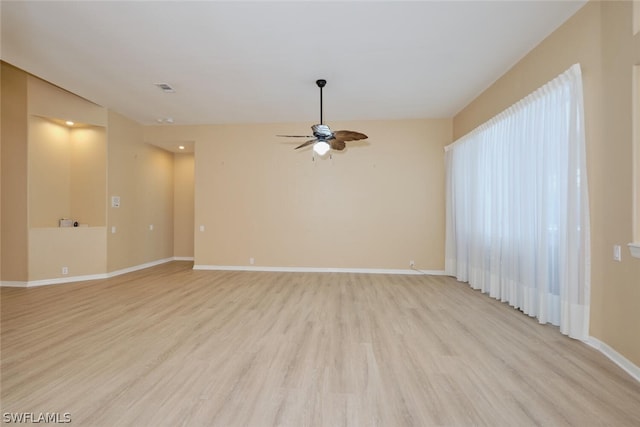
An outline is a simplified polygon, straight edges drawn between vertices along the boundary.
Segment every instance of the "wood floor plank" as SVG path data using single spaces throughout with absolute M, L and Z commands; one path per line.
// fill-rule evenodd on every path
M 366 274 L 193 271 L 189 262 L 175 262 L 104 280 L 27 289 L 5 288 L 0 289 L 0 395 L 2 412 L 70 412 L 74 426 L 429 426 L 640 425 L 640 384 L 591 347 L 561 335 L 556 328 L 537 321 L 448 277 Z

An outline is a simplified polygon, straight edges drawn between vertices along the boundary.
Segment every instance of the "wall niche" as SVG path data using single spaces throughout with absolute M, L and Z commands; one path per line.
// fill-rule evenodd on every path
M 62 119 L 32 115 L 29 119 L 29 147 L 28 151 L 29 183 L 29 228 L 59 227 L 59 219 L 65 218 L 78 222 L 81 226 L 102 227 L 106 226 L 106 168 L 107 164 L 106 135 L 106 127 L 79 123 L 68 124 Z

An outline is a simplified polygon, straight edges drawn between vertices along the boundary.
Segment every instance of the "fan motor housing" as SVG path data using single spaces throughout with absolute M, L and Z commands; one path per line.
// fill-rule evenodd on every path
M 326 139 L 330 138 L 334 135 L 333 134 L 328 125 L 321 124 L 317 124 L 312 126 L 313 133 L 316 138 L 321 139 Z

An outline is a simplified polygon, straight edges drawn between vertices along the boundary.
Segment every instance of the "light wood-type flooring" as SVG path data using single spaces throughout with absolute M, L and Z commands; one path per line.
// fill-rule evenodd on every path
M 475 426 L 640 426 L 640 384 L 593 348 L 561 335 L 556 328 L 537 321 L 448 277 L 368 274 L 193 271 L 189 262 L 174 262 L 105 280 L 23 289 L 1 288 L 1 413 L 70 413 L 73 426 Z

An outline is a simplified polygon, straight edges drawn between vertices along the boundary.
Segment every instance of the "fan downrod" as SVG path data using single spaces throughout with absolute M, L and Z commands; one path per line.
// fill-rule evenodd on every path
M 322 79 L 318 79 L 316 82 L 317 85 L 320 89 L 320 124 L 323 124 L 323 106 L 322 89 L 326 84 L 326 80 Z

